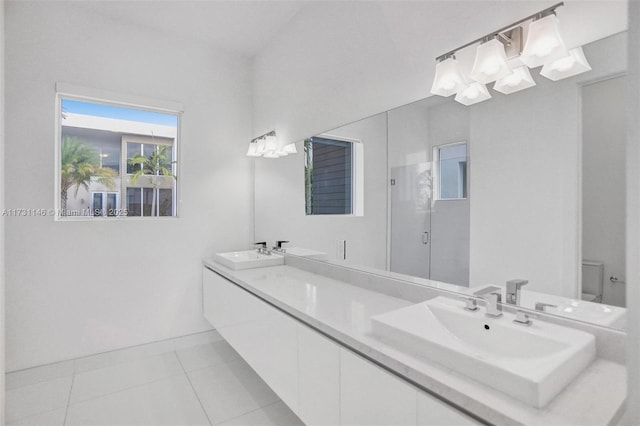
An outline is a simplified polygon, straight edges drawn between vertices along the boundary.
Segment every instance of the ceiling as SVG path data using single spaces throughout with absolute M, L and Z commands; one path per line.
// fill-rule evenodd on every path
M 69 5 L 112 19 L 149 29 L 160 31 L 177 37 L 198 40 L 217 48 L 248 56 L 253 56 L 266 46 L 269 42 L 307 3 L 303 1 L 257 0 L 129 0 L 82 0 L 69 2 Z
M 201 41 L 213 47 L 252 57 L 264 49 L 305 7 L 310 14 L 317 8 L 333 8 L 344 2 L 327 0 L 77 0 L 67 2 L 70 6 L 136 26 L 159 31 L 179 37 Z M 403 30 L 399 32 L 415 39 L 395 40 L 408 46 L 414 44 L 416 40 L 429 40 L 429 45 L 437 47 L 438 53 L 455 46 L 457 40 L 462 44 L 472 36 L 476 37 L 534 11 L 550 6 L 560 0 L 455 0 L 382 1 L 378 0 L 364 3 L 377 3 L 391 21 Z M 587 43 L 622 30 L 626 29 L 626 0 L 564 0 L 566 7 L 559 9 L 565 40 L 570 47 Z

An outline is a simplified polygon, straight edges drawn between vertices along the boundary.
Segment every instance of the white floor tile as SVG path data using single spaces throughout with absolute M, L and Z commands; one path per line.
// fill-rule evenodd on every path
M 177 351 L 178 356 L 184 368 L 187 372 L 219 364 L 238 361 L 240 357 L 234 349 L 225 341 L 222 340 Z
M 74 371 L 74 361 L 72 360 L 42 366 L 9 373 L 5 377 L 5 389 L 9 390 L 50 380 L 63 377 L 72 376 Z
M 24 418 L 60 408 L 66 407 L 69 399 L 72 381 L 73 377 L 64 377 L 17 388 L 6 392 L 6 418 L 7 422 L 11 423 Z
M 210 330 L 210 331 L 189 335 L 181 337 L 174 339 L 175 350 L 177 351 L 189 348 L 223 340 L 222 336 L 215 330 Z
M 112 366 L 80 373 L 75 376 L 71 397 L 71 404 L 148 383 L 179 374 L 183 374 L 183 370 L 174 352 L 173 352 L 117 364 Z
M 174 348 L 174 344 L 173 340 L 166 340 L 164 341 L 156 342 L 114 351 L 104 353 L 81 358 L 75 360 L 75 373 L 80 373 L 101 368 L 112 366 L 117 364 L 146 358 L 150 356 L 173 352 Z
M 216 424 L 271 404 L 280 400 L 277 396 L 243 360 L 228 364 L 221 364 L 198 370 L 188 372 L 191 382 L 211 421 Z
M 70 405 L 67 417 L 66 425 L 79 425 L 83 426 L 98 425 L 209 425 L 209 422 L 186 376 L 183 374 L 94 399 Z
M 220 424 L 220 426 L 304 426 L 304 423 L 282 402 L 278 402 L 268 406 L 251 412 Z
M 63 426 L 66 413 L 66 407 L 46 412 L 37 415 L 24 418 L 8 423 L 7 426 Z

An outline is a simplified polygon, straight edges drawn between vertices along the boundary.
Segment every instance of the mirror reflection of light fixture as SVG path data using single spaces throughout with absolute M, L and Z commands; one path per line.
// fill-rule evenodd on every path
M 543 66 L 540 74 L 545 77 L 555 81 L 574 76 L 591 70 L 592 69 L 587 60 L 581 47 L 570 50 L 568 55 L 562 58 L 556 60 Z
M 510 94 L 536 85 L 528 69 L 543 65 L 541 75 L 555 81 L 591 70 L 580 46 L 568 51 L 560 35 L 555 9 L 565 4 L 561 2 L 468 43 L 437 57 L 436 71 L 431 93 L 446 97 L 456 93 L 455 100 L 466 105 L 470 105 L 492 98 L 485 85 L 495 81 L 493 89 L 504 94 Z M 454 56 L 457 52 L 478 43 L 474 63 L 467 79 Z M 520 58 L 519 64 L 525 64 L 511 70 L 510 59 Z M 522 43 L 524 30 L 522 24 L 527 22 L 529 26 L 526 43 Z
M 496 81 L 493 87 L 493 89 L 504 94 L 510 94 L 536 85 L 529 71 L 528 67 L 522 66 L 512 70 L 510 74 Z
M 281 147 L 277 138 L 275 131 L 271 131 L 250 141 L 246 155 L 251 157 L 277 158 L 297 153 L 295 145 L 294 143 Z
M 467 106 L 475 104 L 491 98 L 491 96 L 488 91 L 485 85 L 477 82 L 472 82 L 464 88 L 459 91 L 454 100 Z
M 283 151 L 286 155 L 291 154 L 296 154 L 297 152 L 297 150 L 294 142 L 283 147 Z
M 560 58 L 567 56 L 568 52 L 560 35 L 558 27 L 558 19 L 553 11 L 545 16 L 533 21 L 529 26 L 529 30 L 524 49 L 520 58 L 528 67 L 533 68 L 546 64 Z
M 436 68 L 434 81 L 431 89 L 431 93 L 437 95 L 447 97 L 452 95 L 457 92 L 465 86 L 465 81 L 464 77 L 460 71 L 458 63 L 454 55 L 442 58 L 437 64 Z
M 475 59 L 473 67 L 470 76 L 473 80 L 483 84 L 487 84 L 493 82 L 510 74 L 511 70 L 508 64 L 504 46 L 502 43 L 495 38 L 481 44 L 477 47 Z

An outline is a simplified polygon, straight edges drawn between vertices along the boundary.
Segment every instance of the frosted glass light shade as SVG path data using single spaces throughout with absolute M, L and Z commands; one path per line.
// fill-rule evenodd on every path
M 278 152 L 274 151 L 269 151 L 264 154 L 264 158 L 278 158 L 281 156 Z
M 434 80 L 431 90 L 431 93 L 437 95 L 447 97 L 452 95 L 464 87 L 465 83 L 464 77 L 460 71 L 457 60 L 452 57 L 450 57 L 436 64 L 436 68 Z
M 295 143 L 292 143 L 285 146 L 284 146 L 282 151 L 287 154 L 295 154 L 297 153 L 297 149 L 296 148 Z
M 266 148 L 265 139 L 260 139 L 257 143 L 256 154 L 259 156 L 263 155 L 266 151 Z
M 496 81 L 493 87 L 494 90 L 506 94 L 510 94 L 536 85 L 529 71 L 528 67 L 522 66 L 512 70 L 510 74 Z
M 488 91 L 485 85 L 477 82 L 472 82 L 456 94 L 455 101 L 468 106 L 492 98 Z
M 551 63 L 544 65 L 540 73 L 540 74 L 545 77 L 555 81 L 574 76 L 591 70 L 592 69 L 587 60 L 581 46 L 570 50 L 567 56 L 556 60 Z
M 552 14 L 532 22 L 529 26 L 527 38 L 524 49 L 520 58 L 528 67 L 533 68 L 546 64 L 561 58 L 567 56 L 568 52 L 560 35 L 558 27 L 558 18 Z
M 265 137 L 265 149 L 266 153 L 272 153 L 278 151 L 279 147 L 278 141 L 276 137 L 270 135 Z
M 250 157 L 260 157 L 258 156 L 262 155 L 257 152 L 258 147 L 258 143 L 256 142 L 251 142 L 249 145 L 248 151 L 247 151 L 246 155 Z
M 487 84 L 495 81 L 510 74 L 511 70 L 507 62 L 504 46 L 501 42 L 496 39 L 492 39 L 478 46 L 476 52 L 475 61 L 470 76 L 474 80 L 483 84 Z

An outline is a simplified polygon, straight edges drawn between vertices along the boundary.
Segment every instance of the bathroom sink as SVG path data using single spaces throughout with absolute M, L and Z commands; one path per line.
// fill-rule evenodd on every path
M 595 336 L 588 333 L 533 319 L 532 324 L 527 326 L 513 323 L 514 315 L 505 312 L 500 318 L 486 318 L 484 307 L 474 311 L 464 310 L 465 302 L 440 296 L 425 302 L 372 317 L 373 334 L 411 354 L 431 360 L 505 393 L 537 408 L 543 407 L 581 372 L 596 356 Z
M 260 253 L 255 250 L 247 250 L 245 251 L 241 251 L 221 253 L 217 253 L 213 256 L 215 261 L 233 270 L 240 270 L 263 267 L 280 265 L 284 264 L 284 257 L 281 255 L 273 253 L 269 255 Z

